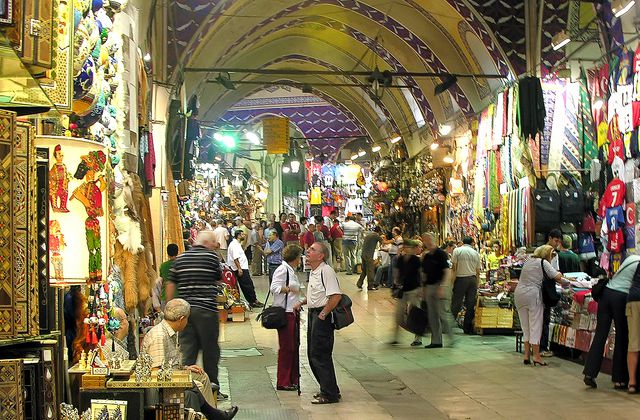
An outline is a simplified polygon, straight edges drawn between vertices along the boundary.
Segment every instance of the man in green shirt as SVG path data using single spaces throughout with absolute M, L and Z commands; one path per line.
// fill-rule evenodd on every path
M 167 246 L 166 251 L 169 259 L 161 264 L 159 271 L 160 276 L 163 280 L 162 281 L 162 303 L 166 302 L 166 293 L 165 295 L 166 284 L 169 278 L 169 273 L 171 269 L 178 254 L 179 250 L 177 244 L 172 243 Z M 177 290 L 174 298 L 177 297 Z
M 558 253 L 559 271 L 562 273 L 581 272 L 580 259 L 578 255 L 571 250 L 572 246 L 572 240 L 571 236 L 567 235 L 563 235 L 561 244 L 559 248 Z

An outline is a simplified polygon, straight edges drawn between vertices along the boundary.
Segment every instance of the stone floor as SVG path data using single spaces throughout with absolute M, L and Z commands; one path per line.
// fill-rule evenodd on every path
M 409 346 L 413 336 L 403 331 L 400 346 L 388 346 L 393 326 L 394 301 L 386 288 L 376 291 L 361 291 L 355 287 L 356 276 L 340 274 L 342 289 L 353 299 L 356 323 L 336 333 L 334 353 L 338 381 L 343 397 L 339 404 L 317 406 L 311 404 L 312 395 L 319 389 L 311 373 L 306 355 L 306 313 L 303 312 L 301 356 L 301 397 L 294 392 L 275 391 L 277 346 L 277 332 L 264 329 L 255 320 L 256 310 L 245 323 L 228 323 L 221 328 L 220 344 L 223 350 L 220 380 L 223 390 L 228 391 L 231 401 L 220 405 L 225 409 L 232 403 L 239 406 L 238 419 L 481 419 L 574 419 L 595 418 L 636 419 L 640 417 L 640 395 L 634 396 L 613 389 L 608 375 L 600 375 L 598 390 L 586 389 L 581 380 L 581 365 L 558 358 L 547 359 L 550 367 L 530 367 L 522 365 L 522 355 L 515 353 L 514 336 L 464 336 L 458 329 L 455 347 L 436 349 Z M 266 295 L 267 278 L 259 277 L 254 280 L 260 296 Z M 422 341 L 429 343 L 428 337 Z

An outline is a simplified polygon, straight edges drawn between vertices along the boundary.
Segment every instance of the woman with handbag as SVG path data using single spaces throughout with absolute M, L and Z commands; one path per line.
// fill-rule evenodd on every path
M 546 278 L 558 283 L 568 285 L 569 281 L 563 278 L 562 274 L 551 266 L 551 262 L 556 256 L 556 250 L 551 245 L 544 245 L 537 248 L 531 257 L 524 262 L 518 284 L 515 290 L 515 305 L 517 309 L 523 333 L 524 349 L 524 365 L 531 365 L 531 355 L 533 351 L 533 365 L 548 366 L 542 360 L 540 352 L 540 342 L 543 325 L 543 314 L 545 303 L 543 299 L 543 285 Z
M 286 326 L 278 329 L 279 345 L 277 369 L 277 390 L 294 391 L 298 389 L 299 381 L 298 326 L 298 314 L 293 308 L 299 301 L 300 283 L 296 274 L 296 270 L 302 259 L 302 248 L 294 243 L 286 246 L 282 252 L 283 263 L 274 271 L 270 289 L 274 296 L 273 306 L 284 307 L 287 320 Z
M 640 256 L 630 254 L 624 261 L 614 276 L 607 282 L 598 298 L 597 323 L 594 337 L 583 370 L 585 384 L 593 389 L 597 387 L 595 380 L 600 370 L 605 346 L 613 320 L 615 326 L 615 345 L 611 371 L 615 389 L 627 389 L 629 378 L 629 372 L 627 366 L 627 355 L 629 340 L 628 322 L 625 311 L 629 292 L 635 272 L 640 262 Z

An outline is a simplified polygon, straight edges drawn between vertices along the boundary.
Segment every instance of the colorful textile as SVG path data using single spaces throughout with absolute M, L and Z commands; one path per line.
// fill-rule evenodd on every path
M 580 74 L 579 91 L 580 98 L 577 123 L 578 135 L 581 139 L 583 146 L 582 156 L 583 158 L 583 168 L 589 170 L 592 160 L 597 158 L 598 151 L 594 133 L 594 124 L 589 95 L 587 88 L 587 78 L 584 68 L 581 68 Z
M 569 171 L 574 177 L 576 181 L 580 182 L 581 178 L 580 170 L 582 167 L 582 153 L 583 149 L 582 140 L 578 134 L 578 96 L 577 92 L 579 88 L 578 84 L 568 84 L 565 97 L 566 101 L 566 123 L 564 127 L 564 139 L 562 159 L 562 169 Z

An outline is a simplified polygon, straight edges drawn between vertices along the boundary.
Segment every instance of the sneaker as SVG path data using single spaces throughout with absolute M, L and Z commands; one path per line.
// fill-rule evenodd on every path
M 373 290 L 378 290 L 378 288 L 379 287 L 376 286 L 368 288 L 368 290 L 375 291 Z

